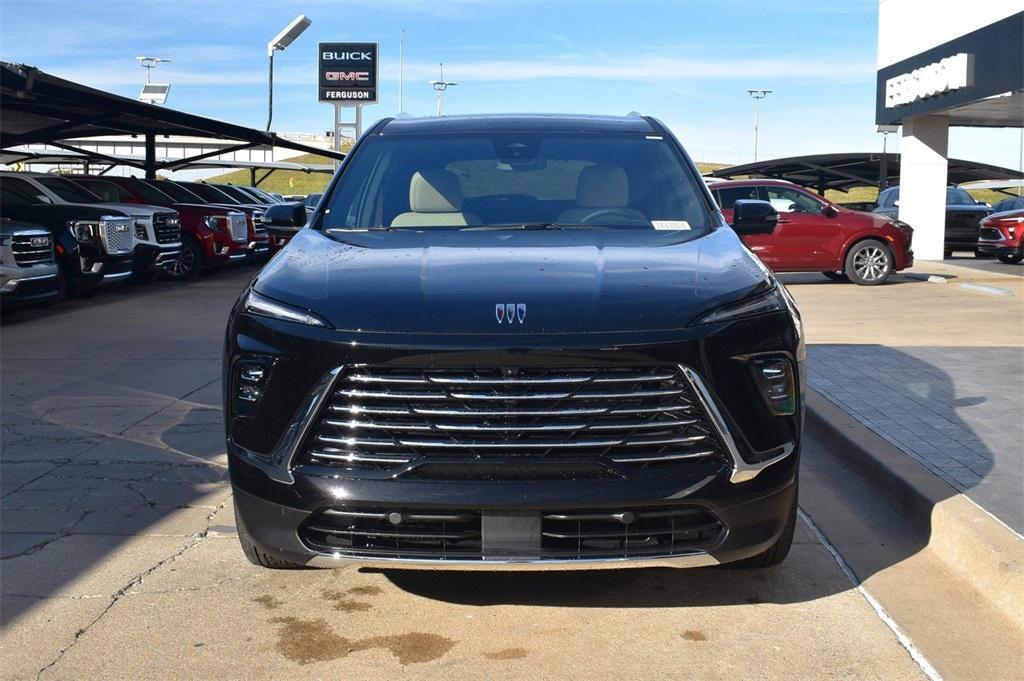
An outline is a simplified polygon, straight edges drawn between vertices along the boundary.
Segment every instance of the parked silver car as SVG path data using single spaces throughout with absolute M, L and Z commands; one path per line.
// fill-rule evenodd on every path
M 57 283 L 58 269 L 54 259 L 53 241 L 49 231 L 35 226 L 0 218 L 0 300 L 5 308 L 47 302 L 58 296 Z

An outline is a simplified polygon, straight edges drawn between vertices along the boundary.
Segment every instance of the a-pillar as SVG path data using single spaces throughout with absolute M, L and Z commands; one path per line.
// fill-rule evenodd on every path
M 946 212 L 946 192 L 948 173 L 948 119 L 944 116 L 924 115 L 903 119 L 900 165 L 899 219 L 914 228 L 913 247 L 916 259 L 931 260 L 941 260 L 944 256 L 944 243 Z

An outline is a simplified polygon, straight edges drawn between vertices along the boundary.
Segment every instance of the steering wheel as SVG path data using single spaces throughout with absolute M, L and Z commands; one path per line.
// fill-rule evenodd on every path
M 633 223 L 639 222 L 638 218 L 624 209 L 616 208 L 606 208 L 595 210 L 581 218 L 579 222 L 583 224 L 590 224 L 593 220 L 607 216 L 618 216 L 628 222 Z

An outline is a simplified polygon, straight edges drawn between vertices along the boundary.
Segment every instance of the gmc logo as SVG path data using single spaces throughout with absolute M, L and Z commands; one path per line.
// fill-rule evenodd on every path
M 371 52 L 326 52 L 322 52 L 322 59 L 325 61 L 372 61 Z
M 327 71 L 324 75 L 326 80 L 331 81 L 347 81 L 366 82 L 370 80 L 369 76 L 370 76 L 369 72 L 346 72 L 342 71 L 338 72 Z

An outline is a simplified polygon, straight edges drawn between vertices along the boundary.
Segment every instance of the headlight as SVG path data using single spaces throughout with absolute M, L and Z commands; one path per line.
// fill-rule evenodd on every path
M 71 225 L 75 238 L 79 241 L 89 241 L 95 238 L 97 226 L 95 223 L 79 222 L 72 222 Z
M 716 323 L 769 313 L 787 309 L 788 305 L 779 285 L 775 285 L 770 290 L 724 306 L 703 315 L 692 325 Z
M 213 231 L 224 231 L 219 221 L 225 218 L 222 216 L 207 216 L 204 221 L 207 228 Z
M 250 291 L 245 300 L 243 306 L 244 311 L 250 314 L 288 321 L 307 325 L 330 328 L 329 324 L 319 317 L 307 311 L 280 303 L 260 295 L 254 291 Z

